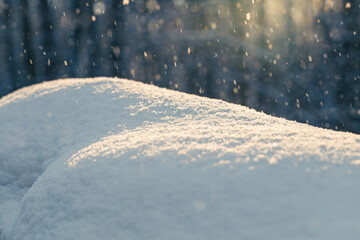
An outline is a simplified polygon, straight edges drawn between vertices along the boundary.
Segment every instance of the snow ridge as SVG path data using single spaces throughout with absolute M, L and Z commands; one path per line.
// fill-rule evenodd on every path
M 241 106 L 177 92 L 123 79 L 96 78 L 92 79 L 73 79 L 48 82 L 22 89 L 5 97 L 0 100 L 0 239 L 116 239 L 120 236 L 125 239 L 247 239 L 251 238 L 262 239 L 327 239 L 337 237 L 353 239 L 360 234 L 357 226 L 360 210 L 357 203 L 360 197 L 357 185 L 360 161 L 360 136 L 353 134 L 330 131 L 268 116 Z

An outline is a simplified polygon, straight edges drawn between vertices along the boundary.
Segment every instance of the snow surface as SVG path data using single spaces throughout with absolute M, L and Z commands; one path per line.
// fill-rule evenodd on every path
M 272 117 L 241 106 L 164 89 L 132 81 L 120 79 L 98 78 L 62 80 L 48 82 L 22 89 L 0 99 L 0 239 L 10 240 L 27 239 L 155 239 L 207 239 L 357 239 L 360 235 L 360 135 L 331 131 Z

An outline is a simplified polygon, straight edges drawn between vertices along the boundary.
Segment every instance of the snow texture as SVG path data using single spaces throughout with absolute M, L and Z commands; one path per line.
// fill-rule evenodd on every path
M 360 235 L 360 136 L 353 134 L 321 129 L 269 116 L 241 106 L 182 93 L 123 79 L 96 78 L 63 80 L 48 82 L 22 89 L 0 99 L 0 239 L 12 240 L 75 239 L 167 239 L 205 239 L 357 239 Z

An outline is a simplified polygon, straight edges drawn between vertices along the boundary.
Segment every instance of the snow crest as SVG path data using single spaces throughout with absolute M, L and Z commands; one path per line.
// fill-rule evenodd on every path
M 360 192 L 357 185 L 360 179 L 360 136 L 317 128 L 265 115 L 241 106 L 173 91 L 122 79 L 97 78 L 93 79 L 73 79 L 48 82 L 22 89 L 5 97 L 0 100 L 0 239 L 221 239 L 332 239 L 337 238 L 356 239 L 360 234 L 357 224 L 360 219 Z

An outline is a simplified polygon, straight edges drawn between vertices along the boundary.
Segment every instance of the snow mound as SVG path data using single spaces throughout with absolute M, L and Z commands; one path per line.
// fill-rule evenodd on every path
M 356 239 L 360 234 L 359 222 L 360 218 L 360 193 L 358 185 L 360 178 L 360 136 L 353 134 L 321 129 L 265 115 L 241 106 L 177 92 L 122 79 L 97 78 L 61 80 L 44 83 L 22 89 L 5 97 L 0 100 L 0 239 L 12 240 L 26 239 L 208 239 Z

